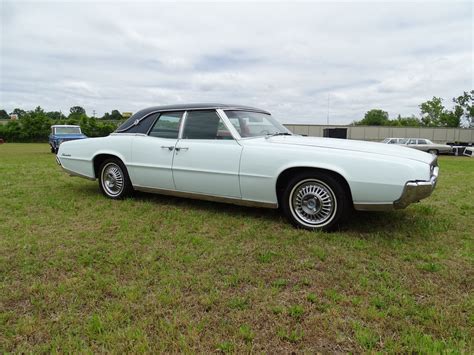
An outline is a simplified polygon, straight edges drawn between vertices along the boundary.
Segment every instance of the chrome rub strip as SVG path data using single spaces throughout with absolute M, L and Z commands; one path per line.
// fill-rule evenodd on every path
M 263 202 L 247 200 L 231 197 L 227 197 L 211 195 L 196 193 L 186 192 L 156 188 L 134 185 L 134 189 L 139 191 L 146 192 L 154 193 L 171 196 L 202 200 L 215 202 L 219 202 L 252 207 L 272 208 L 274 209 L 278 208 L 278 204 L 276 203 Z

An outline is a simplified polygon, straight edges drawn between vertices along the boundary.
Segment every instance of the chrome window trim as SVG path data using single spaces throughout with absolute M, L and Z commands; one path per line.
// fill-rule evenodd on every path
M 216 111 L 218 115 L 222 120 L 231 134 L 234 140 L 238 141 L 239 140 L 242 138 L 236 129 L 230 121 L 225 112 L 223 109 L 216 109 Z
M 186 109 L 183 113 L 180 124 L 178 134 L 178 138 L 179 140 L 182 139 L 184 129 L 184 125 L 187 117 L 188 112 Z
M 155 113 L 172 112 L 181 112 L 194 111 L 209 110 L 213 110 L 217 111 L 219 110 L 224 110 L 218 106 L 211 106 L 207 107 L 201 107 L 195 108 L 191 107 L 179 109 L 173 108 L 175 109 L 161 109 L 153 111 L 148 113 L 142 117 L 133 121 L 137 123 L 135 123 L 125 129 L 117 130 L 113 133 L 126 133 L 126 129 L 127 130 L 136 125 L 137 125 L 144 119 Z M 225 107 L 225 110 L 232 110 L 247 111 L 261 113 L 270 115 L 270 113 L 262 110 L 254 109 L 250 108 L 232 107 Z

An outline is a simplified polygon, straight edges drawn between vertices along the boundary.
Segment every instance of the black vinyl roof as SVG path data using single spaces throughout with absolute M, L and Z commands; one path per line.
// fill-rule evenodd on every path
M 267 111 L 253 107 L 246 106 L 240 105 L 224 104 L 214 103 L 192 103 L 188 104 L 180 104 L 159 106 L 155 106 L 143 109 L 134 114 L 138 119 L 144 116 L 151 112 L 160 111 L 183 110 L 188 110 L 217 109 L 219 108 L 224 109 L 229 109 L 233 108 L 241 110 L 248 110 L 261 112 L 265 113 L 269 113 Z M 138 117 L 140 113 L 141 117 Z
M 264 110 L 253 107 L 248 106 L 228 104 L 210 103 L 192 103 L 188 104 L 178 104 L 172 105 L 154 106 L 143 109 L 135 113 L 120 126 L 115 132 L 124 132 L 134 125 L 137 120 L 140 121 L 151 113 L 169 111 L 201 110 L 208 109 L 230 109 L 245 110 L 259 112 L 267 114 L 271 114 L 269 112 Z

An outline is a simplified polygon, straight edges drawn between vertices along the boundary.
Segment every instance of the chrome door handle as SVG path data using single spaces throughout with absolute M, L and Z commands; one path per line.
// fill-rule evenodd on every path
M 178 151 L 185 150 L 189 150 L 189 147 L 176 147 L 175 150 Z
M 161 146 L 162 149 L 169 149 L 167 150 L 172 151 L 174 148 L 174 146 Z

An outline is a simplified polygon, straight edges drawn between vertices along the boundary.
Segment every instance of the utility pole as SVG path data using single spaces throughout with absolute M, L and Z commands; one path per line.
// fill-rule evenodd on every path
M 329 125 L 329 115 L 330 101 L 330 97 L 328 92 L 328 97 L 327 101 L 328 99 L 327 108 L 327 125 Z
M 94 119 L 96 115 L 96 111 L 94 110 L 93 110 L 93 115 Z

